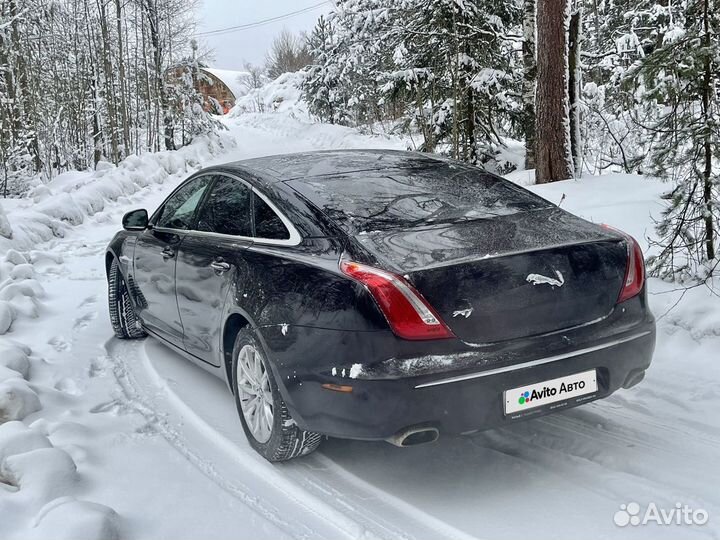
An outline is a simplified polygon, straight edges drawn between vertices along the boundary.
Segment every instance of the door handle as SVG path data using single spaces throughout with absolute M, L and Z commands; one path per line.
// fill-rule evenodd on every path
M 230 264 L 227 263 L 222 261 L 213 261 L 210 265 L 210 267 L 214 270 L 216 274 L 221 274 L 230 270 Z
M 164 260 L 166 260 L 174 257 L 175 255 L 175 250 L 168 246 L 163 249 L 161 253 Z

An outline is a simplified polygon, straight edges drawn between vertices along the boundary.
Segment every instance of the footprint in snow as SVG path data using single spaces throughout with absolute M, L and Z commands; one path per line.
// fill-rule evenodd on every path
M 62 378 L 55 383 L 54 388 L 59 391 L 69 395 L 78 396 L 83 394 L 83 392 L 80 388 L 75 380 L 70 378 Z
M 98 296 L 96 295 L 91 295 L 83 300 L 78 306 L 78 308 L 86 306 L 90 306 L 95 304 L 98 300 Z
M 107 278 L 104 275 L 98 272 L 92 272 L 94 273 L 87 274 L 73 275 L 68 278 L 73 281 L 103 281 Z
M 51 338 L 48 342 L 57 352 L 62 352 L 67 351 L 71 348 L 71 344 L 62 336 L 56 336 Z
M 73 327 L 74 330 L 81 330 L 87 327 L 91 321 L 97 317 L 97 312 L 89 312 L 84 315 L 80 317 L 75 319 Z
M 131 408 L 125 404 L 117 400 L 111 400 L 113 401 L 105 402 L 101 403 L 95 406 L 90 409 L 90 413 L 96 414 L 101 413 L 110 413 L 117 416 L 123 414 L 125 414 L 131 410 Z
M 108 365 L 108 357 L 101 356 L 94 359 L 91 363 L 88 372 L 88 376 L 92 378 L 104 375 L 106 373 L 106 369 Z

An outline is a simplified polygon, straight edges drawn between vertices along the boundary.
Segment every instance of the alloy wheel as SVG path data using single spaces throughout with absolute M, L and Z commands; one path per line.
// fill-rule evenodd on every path
M 274 414 L 273 407 L 273 398 L 270 383 L 270 379 L 260 354 L 252 345 L 244 345 L 239 353 L 237 363 L 237 390 L 242 412 L 247 425 L 254 438 L 260 443 L 265 443 L 271 438 Z

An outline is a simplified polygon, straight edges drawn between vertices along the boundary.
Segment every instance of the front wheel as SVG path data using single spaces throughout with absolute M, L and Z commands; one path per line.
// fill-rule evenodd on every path
M 110 266 L 108 274 L 108 299 L 110 320 L 116 337 L 123 339 L 136 339 L 145 337 L 147 335 L 141 325 L 131 301 L 129 292 L 126 284 L 118 265 L 117 260 L 113 259 Z
M 321 439 L 320 434 L 300 429 L 292 418 L 281 396 L 266 357 L 260 344 L 251 330 L 246 328 L 239 332 L 233 350 L 232 380 L 235 396 L 235 400 L 243 429 L 251 446 L 270 462 L 290 460 L 296 457 L 309 454 L 319 446 Z

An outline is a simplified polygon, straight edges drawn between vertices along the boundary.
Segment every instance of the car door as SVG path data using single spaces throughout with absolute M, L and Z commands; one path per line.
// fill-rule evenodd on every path
M 197 208 L 212 180 L 211 176 L 200 176 L 183 185 L 170 196 L 150 220 L 150 226 L 138 236 L 134 251 L 133 278 L 141 297 L 139 315 L 147 328 L 176 345 L 182 347 L 183 330 L 176 299 L 176 273 L 177 251 L 188 229 L 192 225 Z
M 252 190 L 249 185 L 239 179 L 217 173 L 212 187 L 199 210 L 194 230 L 188 232 L 179 246 L 176 275 L 177 293 L 177 303 L 184 331 L 184 346 L 187 352 L 206 362 L 216 366 L 220 365 L 220 350 L 223 310 L 228 293 L 235 283 L 244 284 L 247 271 L 243 253 L 252 243 Z

